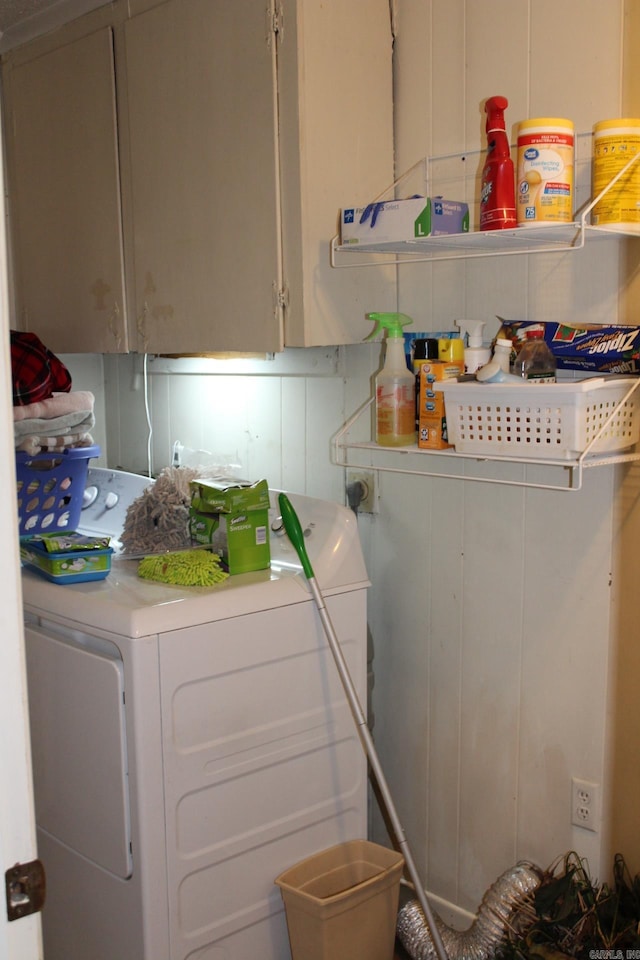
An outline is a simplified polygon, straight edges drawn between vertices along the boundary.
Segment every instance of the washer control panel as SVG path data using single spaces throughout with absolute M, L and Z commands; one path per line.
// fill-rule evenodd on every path
M 109 536 L 117 540 L 123 530 L 128 508 L 154 481 L 150 478 L 128 472 L 97 467 L 89 467 L 87 477 L 79 526 L 82 532 L 94 535 Z

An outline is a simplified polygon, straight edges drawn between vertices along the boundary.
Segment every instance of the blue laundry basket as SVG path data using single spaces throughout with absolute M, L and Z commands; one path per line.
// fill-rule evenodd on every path
M 43 532 L 72 531 L 76 529 L 79 522 L 87 476 L 89 460 L 99 456 L 101 451 L 98 445 L 79 448 L 68 448 L 56 453 L 41 453 L 33 455 L 16 451 L 16 464 L 19 530 L 19 536 L 30 536 Z

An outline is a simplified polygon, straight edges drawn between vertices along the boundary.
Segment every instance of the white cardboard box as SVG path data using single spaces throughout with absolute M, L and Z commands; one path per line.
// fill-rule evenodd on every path
M 346 207 L 341 210 L 341 245 L 367 246 L 402 241 L 413 241 L 432 236 L 466 233 L 469 229 L 469 212 L 467 203 L 437 197 L 429 198 L 422 197 L 402 200 L 392 200 L 370 205 L 373 209 L 362 223 L 366 207 Z M 372 221 L 376 212 L 374 226 Z

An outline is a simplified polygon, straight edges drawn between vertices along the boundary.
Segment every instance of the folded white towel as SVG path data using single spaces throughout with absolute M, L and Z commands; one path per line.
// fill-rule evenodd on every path
M 91 412 L 94 408 L 95 398 L 92 392 L 86 391 L 73 391 L 66 393 L 54 393 L 51 397 L 41 401 L 26 405 L 13 407 L 13 415 L 14 421 L 29 419 L 51 419 L 78 411 Z
M 40 436 L 55 437 L 62 436 L 72 433 L 86 432 L 92 429 L 95 424 L 95 418 L 92 411 L 76 411 L 51 419 L 33 418 L 14 422 L 14 437 L 17 444 L 22 438 L 30 436 Z
M 92 435 L 88 431 L 60 436 L 36 436 L 32 435 L 16 439 L 16 451 L 27 453 L 32 456 L 42 453 L 52 454 L 60 453 L 69 448 L 80 448 L 92 446 L 94 442 Z

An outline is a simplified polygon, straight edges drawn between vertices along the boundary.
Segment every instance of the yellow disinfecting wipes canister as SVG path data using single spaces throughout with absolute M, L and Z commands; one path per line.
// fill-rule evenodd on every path
M 593 180 L 593 198 L 598 197 L 612 181 L 640 151 L 640 119 L 623 118 L 601 121 L 594 125 Z M 632 226 L 640 231 L 640 161 L 633 163 L 598 201 L 592 209 L 592 224 L 599 226 L 614 224 Z
M 534 118 L 519 123 L 517 129 L 517 172 L 516 195 L 517 222 L 520 227 L 550 222 L 555 223 L 571 222 L 573 217 L 574 153 L 574 125 L 570 120 L 559 118 Z

